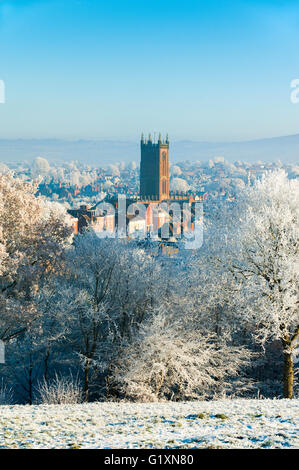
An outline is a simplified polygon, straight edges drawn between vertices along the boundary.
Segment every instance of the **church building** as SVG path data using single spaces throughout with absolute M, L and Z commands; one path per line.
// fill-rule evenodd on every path
M 146 140 L 142 134 L 141 140 L 141 152 L 140 175 L 140 200 L 154 200 L 160 202 L 169 198 L 169 194 L 170 190 L 169 185 L 169 146 L 168 135 L 165 140 L 162 141 L 160 134 L 157 142 L 153 142 L 151 136 Z

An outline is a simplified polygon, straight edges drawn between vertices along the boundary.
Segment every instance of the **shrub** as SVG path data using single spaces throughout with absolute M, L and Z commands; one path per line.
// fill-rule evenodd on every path
M 54 379 L 50 382 L 44 381 L 38 385 L 38 391 L 40 398 L 40 403 L 45 404 L 77 404 L 83 402 L 83 396 L 81 387 L 78 379 L 74 379 L 72 376 L 68 377 L 60 377 L 56 374 Z
M 13 390 L 10 388 L 5 384 L 4 383 L 2 378 L 2 381 L 0 385 L 0 405 L 9 405 L 13 404 L 14 401 L 13 396 Z

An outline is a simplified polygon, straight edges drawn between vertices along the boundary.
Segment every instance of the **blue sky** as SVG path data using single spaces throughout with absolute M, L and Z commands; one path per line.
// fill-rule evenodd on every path
M 290 82 L 299 76 L 299 0 L 280 1 L 252 0 L 137 0 L 0 0 L 0 80 L 4 80 L 6 87 L 6 104 L 0 104 L 0 138 L 81 138 L 138 140 L 141 132 L 167 132 L 173 140 L 183 139 L 217 141 L 224 140 L 243 140 L 299 133 L 299 106 L 290 102 Z

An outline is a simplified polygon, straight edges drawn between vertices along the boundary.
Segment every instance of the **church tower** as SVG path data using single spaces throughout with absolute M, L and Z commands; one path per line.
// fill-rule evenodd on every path
M 140 197 L 144 200 L 151 200 L 160 201 L 169 199 L 169 147 L 168 134 L 165 141 L 161 139 L 161 134 L 159 135 L 158 142 L 153 142 L 150 133 L 147 141 L 142 134 L 141 139 L 141 153 L 140 176 Z

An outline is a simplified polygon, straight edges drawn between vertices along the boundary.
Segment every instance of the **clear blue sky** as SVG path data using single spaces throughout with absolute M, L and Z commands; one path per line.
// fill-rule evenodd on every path
M 252 0 L 61 0 L 0 0 L 0 79 L 6 83 L 6 104 L 0 104 L 0 138 L 34 137 L 85 138 L 131 140 L 139 139 L 140 132 L 168 132 L 171 139 L 211 140 L 242 140 L 299 133 L 299 106 L 290 102 L 290 81 L 299 77 L 299 0 L 280 1 Z

